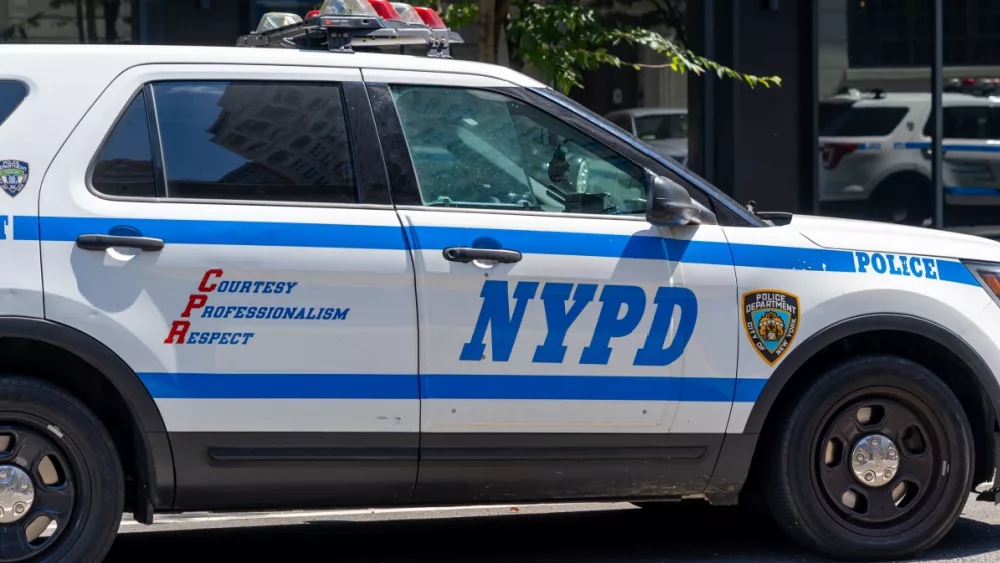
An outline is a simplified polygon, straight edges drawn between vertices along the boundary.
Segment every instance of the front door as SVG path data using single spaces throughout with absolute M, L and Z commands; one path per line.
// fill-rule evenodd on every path
M 645 222 L 645 179 L 643 169 L 598 141 L 540 109 L 509 95 L 499 80 L 495 88 L 476 77 L 476 87 L 440 86 L 421 84 L 421 78 L 401 73 L 384 77 L 388 85 L 369 86 L 394 100 L 419 186 L 420 202 L 398 208 L 414 254 L 419 308 L 422 442 L 417 498 L 494 500 L 515 498 L 662 495 L 697 490 L 708 478 L 731 408 L 736 367 L 735 350 L 738 331 L 734 270 L 725 238 L 717 226 L 659 229 Z
M 42 186 L 40 227 L 47 318 L 81 329 L 106 344 L 137 372 L 161 411 L 174 454 L 179 506 L 222 507 L 238 496 L 262 507 L 397 502 L 409 500 L 416 474 L 419 416 L 416 362 L 416 306 L 411 263 L 397 216 L 390 205 L 358 205 L 366 170 L 355 161 L 350 132 L 366 121 L 348 111 L 370 111 L 358 69 L 189 66 L 145 66 L 123 74 L 96 103 L 56 158 Z M 351 93 L 362 96 L 363 105 L 352 106 Z

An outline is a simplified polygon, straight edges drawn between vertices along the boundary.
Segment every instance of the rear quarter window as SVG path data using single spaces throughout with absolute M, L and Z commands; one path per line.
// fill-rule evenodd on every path
M 824 111 L 821 106 L 820 136 L 827 137 L 869 137 L 890 135 L 900 123 L 910 110 L 906 107 L 869 107 L 852 105 L 848 107 L 839 107 L 834 111 Z
M 20 104 L 27 95 L 28 91 L 26 85 L 18 81 L 0 80 L 0 124 L 1 126 Z

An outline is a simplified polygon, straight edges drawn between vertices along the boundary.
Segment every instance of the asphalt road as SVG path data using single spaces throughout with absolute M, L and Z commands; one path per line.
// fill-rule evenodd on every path
M 786 538 L 769 521 L 721 511 L 685 513 L 685 518 L 656 514 L 627 505 L 577 504 L 565 505 L 386 511 L 371 510 L 228 515 L 222 514 L 194 514 L 161 517 L 152 528 L 126 521 L 107 562 L 209 562 L 276 561 L 300 563 L 336 561 L 346 563 L 655 563 L 663 561 L 739 561 L 744 562 L 817 561 Z M 991 562 L 1000 560 L 1000 507 L 971 500 L 952 534 L 920 561 Z

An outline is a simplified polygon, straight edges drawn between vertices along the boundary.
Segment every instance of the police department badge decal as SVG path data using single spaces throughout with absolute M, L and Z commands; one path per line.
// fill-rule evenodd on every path
M 742 300 L 744 327 L 749 340 L 758 353 L 767 364 L 773 366 L 791 346 L 799 326 L 799 300 L 797 296 L 774 289 L 764 289 L 744 293 Z
M 26 162 L 14 160 L 0 160 L 0 187 L 12 197 L 18 195 L 23 189 L 27 183 L 29 174 L 29 167 Z

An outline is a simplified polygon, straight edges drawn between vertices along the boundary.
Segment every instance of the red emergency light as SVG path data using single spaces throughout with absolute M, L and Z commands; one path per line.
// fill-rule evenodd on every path
M 320 10 L 312 10 L 306 13 L 305 19 L 311 19 L 320 15 Z
M 427 26 L 432 29 L 447 29 L 447 26 L 436 11 L 427 7 L 415 6 L 413 8 Z
M 388 0 L 368 0 L 380 18 L 387 20 L 402 21 L 402 17 L 400 15 Z

